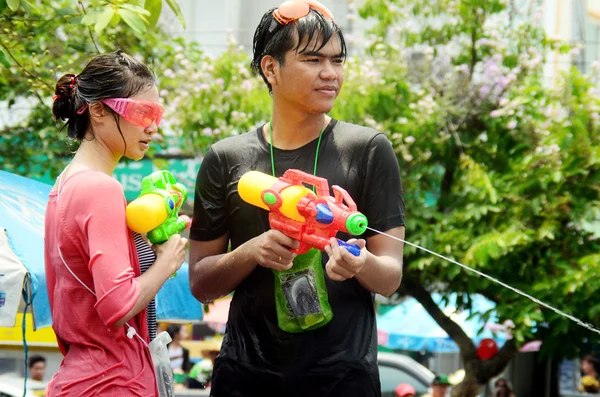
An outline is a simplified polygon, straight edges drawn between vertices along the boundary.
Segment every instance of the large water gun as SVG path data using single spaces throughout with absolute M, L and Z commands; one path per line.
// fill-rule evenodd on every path
M 289 169 L 282 177 L 278 178 L 256 171 L 250 171 L 243 175 L 238 183 L 238 192 L 243 200 L 250 204 L 270 211 L 269 220 L 271 228 L 278 230 L 289 237 L 299 241 L 300 247 L 293 252 L 300 254 L 305 253 L 313 247 L 323 251 L 330 243 L 330 238 L 335 237 L 338 232 L 345 232 L 357 236 L 363 234 L 368 224 L 367 219 L 362 213 L 358 212 L 356 204 L 345 190 L 338 186 L 332 186 L 334 197 L 330 195 L 329 186 L 327 180 L 295 169 Z M 360 248 L 356 245 L 337 240 L 339 244 L 356 256 L 360 255 Z M 315 186 L 317 194 L 306 187 L 303 183 Z
M 179 210 L 188 197 L 187 188 L 177 181 L 169 171 L 156 171 L 142 179 L 142 189 L 140 195 L 126 207 L 127 224 L 130 229 L 139 233 L 147 233 L 147 237 L 152 244 L 159 244 L 168 240 L 172 235 L 181 233 L 191 224 L 190 218 L 184 215 L 179 216 Z

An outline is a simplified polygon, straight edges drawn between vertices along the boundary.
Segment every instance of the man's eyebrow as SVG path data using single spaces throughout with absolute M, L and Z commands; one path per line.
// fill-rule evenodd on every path
M 318 51 L 304 51 L 306 52 L 302 52 L 298 53 L 301 55 L 308 56 L 313 56 L 325 58 L 328 57 L 328 56 Z M 331 56 L 331 58 L 342 58 L 344 57 L 344 53 L 341 53 Z

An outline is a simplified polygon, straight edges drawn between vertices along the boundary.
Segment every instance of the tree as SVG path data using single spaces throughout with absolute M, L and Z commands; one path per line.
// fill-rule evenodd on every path
M 364 67 L 350 65 L 343 99 L 339 98 L 336 113 L 348 121 L 365 122 L 390 135 L 401 163 L 406 202 L 408 239 L 513 285 L 585 321 L 599 324 L 599 305 L 586 303 L 586 299 L 598 291 L 600 284 L 590 276 L 598 266 L 598 241 L 592 227 L 598 218 L 599 99 L 593 76 L 582 76 L 574 69 L 559 78 L 556 90 L 544 82 L 543 61 L 548 51 L 570 51 L 568 46 L 546 37 L 536 18 L 532 2 L 485 1 L 475 0 L 397 1 L 367 0 L 360 10 L 361 16 L 376 18 L 368 57 L 352 62 L 363 62 Z M 517 354 L 519 345 L 528 340 L 543 339 L 543 353 L 552 358 L 576 355 L 584 340 L 595 341 L 598 335 L 498 285 L 412 247 L 405 248 L 405 273 L 401 292 L 413 295 L 460 347 L 467 374 L 463 383 L 452 391 L 454 396 L 473 396 Z M 479 293 L 497 303 L 494 313 L 473 313 L 487 320 L 514 322 L 513 338 L 490 360 L 481 360 L 472 341 L 430 298 L 433 290 L 459 293 L 457 306 L 469 310 L 470 294 Z
M 174 57 L 178 40 L 167 40 L 167 36 L 156 25 L 162 10 L 162 0 L 120 0 L 108 1 L 100 0 L 88 1 L 62 0 L 38 2 L 30 0 L 0 0 L 0 101 L 5 101 L 7 114 L 23 115 L 8 123 L 0 123 L 0 160 L 4 170 L 31 176 L 39 176 L 49 171 L 54 177 L 64 165 L 64 161 L 75 146 L 73 141 L 68 146 L 59 131 L 63 123 L 52 120 L 51 108 L 55 82 L 64 73 L 78 71 L 97 53 L 121 49 L 160 69 L 160 59 L 165 56 Z M 165 0 L 177 17 L 184 23 L 181 11 L 175 0 Z

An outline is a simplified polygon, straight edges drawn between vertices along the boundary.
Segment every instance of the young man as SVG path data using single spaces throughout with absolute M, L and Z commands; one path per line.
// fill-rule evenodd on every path
M 29 379 L 42 382 L 44 378 L 46 369 L 46 360 L 43 356 L 39 355 L 35 355 L 30 357 L 29 362 Z
M 298 169 L 327 179 L 330 185 L 339 185 L 348 191 L 372 227 L 398 237 L 404 238 L 404 210 L 398 164 L 392 147 L 385 135 L 371 129 L 338 121 L 327 116 L 342 88 L 346 50 L 343 36 L 328 10 L 316 2 L 295 0 L 269 11 L 263 17 L 255 33 L 253 68 L 262 76 L 273 97 L 272 122 L 246 134 L 226 139 L 213 145 L 204 158 L 197 180 L 194 218 L 191 229 L 190 282 L 193 295 L 202 302 L 208 302 L 234 291 L 227 327 L 220 354 L 215 363 L 211 394 L 216 397 L 291 396 L 352 396 L 369 397 L 381 395 L 377 361 L 377 337 L 373 302 L 375 293 L 390 295 L 399 287 L 402 273 L 402 243 L 388 237 L 369 232 L 355 242 L 361 249 L 360 256 L 353 256 L 333 240 L 322 256 L 328 300 L 333 313 L 331 321 L 320 328 L 298 333 L 287 333 L 278 326 L 273 270 L 279 271 L 291 269 L 295 255 L 289 252 L 300 244 L 276 230 L 269 230 L 268 212 L 243 202 L 237 191 L 237 184 L 241 176 L 252 170 L 280 176 L 288 169 Z

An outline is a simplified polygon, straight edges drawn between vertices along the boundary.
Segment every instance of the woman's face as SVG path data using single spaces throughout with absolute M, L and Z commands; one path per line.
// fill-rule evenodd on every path
M 179 333 L 180 340 L 187 340 L 189 337 L 189 333 L 186 326 L 182 326 Z
M 124 156 L 132 160 L 139 160 L 143 158 L 152 140 L 151 136 L 158 130 L 158 126 L 153 122 L 149 127 L 144 127 L 137 125 L 114 113 L 108 112 L 102 117 L 102 121 L 98 126 L 94 126 L 94 134 L 96 139 L 101 139 L 117 159 Z M 153 85 L 152 87 L 128 99 L 136 101 L 142 101 L 158 103 L 159 99 L 158 89 Z M 101 105 L 108 107 L 105 103 Z

